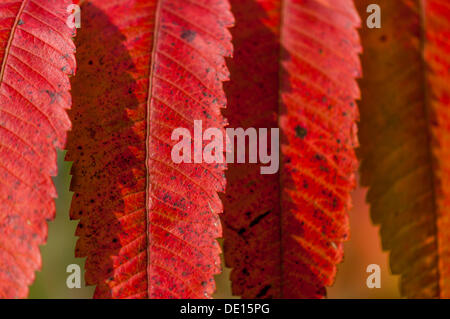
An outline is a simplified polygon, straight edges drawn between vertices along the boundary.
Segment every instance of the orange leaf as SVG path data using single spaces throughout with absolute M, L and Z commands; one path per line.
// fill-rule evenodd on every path
M 382 19 L 382 29 L 362 29 L 362 36 L 365 52 L 363 59 L 364 78 L 361 82 L 362 92 L 360 135 L 362 166 L 362 183 L 370 188 L 366 199 L 371 205 L 371 216 L 375 224 L 381 224 L 381 233 L 383 248 L 390 251 L 390 262 L 392 273 L 401 275 L 401 294 L 408 297 L 433 298 L 450 298 L 450 220 L 449 208 L 450 188 L 450 139 L 450 102 L 449 69 L 450 5 L 445 0 L 404 0 L 398 1 L 380 0 Z M 371 1 L 358 1 L 360 13 L 364 12 Z

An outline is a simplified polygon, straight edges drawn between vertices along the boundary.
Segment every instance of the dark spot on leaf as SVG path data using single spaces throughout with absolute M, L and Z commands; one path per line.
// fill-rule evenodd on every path
M 264 214 L 260 215 L 253 220 L 250 224 L 249 226 L 252 227 L 259 223 L 263 218 L 270 214 L 270 211 L 265 212 Z
M 305 136 L 306 138 L 307 132 L 306 128 L 300 127 L 302 126 L 297 125 L 295 128 L 296 136 L 303 139 Z
M 184 30 L 181 35 L 181 39 L 182 38 L 188 41 L 188 42 L 192 42 L 194 40 L 196 36 L 196 32 L 192 30 Z
M 262 288 L 260 292 L 256 295 L 256 298 L 260 298 L 266 295 L 266 294 L 271 287 L 271 285 L 266 285 L 266 286 Z
M 324 172 L 329 172 L 329 171 L 328 167 L 326 167 L 322 165 L 320 165 L 319 169 Z

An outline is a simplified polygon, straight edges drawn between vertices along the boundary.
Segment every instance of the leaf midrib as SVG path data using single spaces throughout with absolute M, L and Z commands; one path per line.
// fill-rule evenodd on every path
M 419 0 L 420 35 L 420 45 L 422 78 L 424 101 L 424 112 L 426 117 L 427 129 L 426 133 L 427 135 L 428 160 L 430 164 L 432 180 L 431 191 L 433 200 L 432 201 L 432 208 L 434 224 L 434 232 L 436 239 L 436 253 L 437 263 L 436 265 L 437 269 L 436 273 L 437 277 L 437 296 L 441 298 L 441 288 L 440 284 L 441 280 L 441 274 L 440 263 L 441 257 L 439 253 L 439 235 L 438 214 L 436 184 L 438 182 L 438 178 L 436 175 L 436 169 L 433 165 L 433 146 L 432 139 L 433 141 L 431 118 L 431 97 L 427 79 L 427 63 L 424 56 L 426 44 L 426 7 L 424 1 Z
M 146 217 L 146 238 L 147 262 L 146 266 L 147 282 L 147 298 L 151 296 L 150 289 L 151 289 L 149 268 L 150 264 L 150 240 L 151 233 L 149 216 L 150 212 L 150 178 L 149 174 L 150 170 L 149 164 L 150 156 L 150 137 L 151 139 L 150 131 L 151 127 L 150 122 L 152 115 L 153 84 L 153 79 L 155 70 L 156 58 L 159 37 L 157 36 L 159 32 L 161 10 L 164 0 L 158 0 L 156 8 L 153 35 L 153 43 L 150 64 L 149 81 L 147 105 L 146 130 L 146 138 L 145 143 L 146 155 L 145 160 L 146 188 L 145 193 L 146 197 L 145 201 Z
M 28 3 L 29 0 L 23 0 L 21 7 L 20 7 L 13 25 L 11 31 L 5 51 L 3 58 L 0 74 L 0 85 L 2 85 L 8 58 L 13 39 L 14 39 L 16 30 L 17 30 L 18 24 L 25 8 Z

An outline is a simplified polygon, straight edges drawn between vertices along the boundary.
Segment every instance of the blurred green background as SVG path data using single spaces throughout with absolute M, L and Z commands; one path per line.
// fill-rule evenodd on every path
M 358 187 L 353 194 L 353 208 L 350 212 L 351 238 L 345 245 L 345 253 L 344 262 L 338 266 L 338 272 L 335 285 L 327 290 L 329 298 L 399 298 L 398 283 L 398 277 L 390 274 L 387 258 L 388 254 L 382 252 L 378 232 L 378 227 L 373 226 L 370 221 L 368 209 L 365 199 L 366 190 Z M 47 244 L 41 247 L 43 265 L 41 271 L 36 273 L 36 280 L 30 288 L 29 298 L 91 298 L 95 287 L 86 287 L 82 279 L 82 288 L 69 289 L 66 284 L 66 279 L 70 274 L 66 272 L 66 267 L 71 264 L 77 264 L 81 267 L 83 276 L 84 259 L 74 258 L 74 252 L 76 241 L 75 232 L 77 221 L 69 220 L 69 211 L 72 194 L 69 190 L 71 176 L 70 171 L 71 163 L 64 161 L 65 152 L 59 151 L 58 157 L 59 174 L 54 180 L 58 193 L 56 201 L 57 216 L 55 220 L 49 223 L 49 232 Z M 225 269 L 223 273 L 216 277 L 217 289 L 215 298 L 232 298 L 229 278 L 230 269 Z M 366 267 L 370 264 L 379 264 L 382 271 L 380 289 L 369 289 L 366 285 L 367 274 Z
M 36 279 L 34 283 L 30 288 L 29 298 L 61 298 L 65 299 L 78 298 L 91 298 L 94 291 L 94 287 L 86 287 L 83 280 L 84 273 L 82 273 L 82 284 L 80 289 L 69 289 L 66 284 L 66 279 L 71 274 L 66 272 L 66 267 L 71 264 L 78 264 L 83 270 L 84 266 L 84 259 L 74 257 L 75 246 L 77 238 L 74 236 L 78 221 L 71 221 L 69 218 L 69 212 L 72 194 L 69 190 L 71 177 L 70 172 L 71 162 L 64 162 L 65 151 L 58 151 L 58 176 L 53 179 L 58 193 L 58 197 L 55 201 L 56 205 L 56 217 L 54 221 L 48 223 L 49 228 L 47 244 L 41 247 L 42 261 L 42 270 L 36 273 Z

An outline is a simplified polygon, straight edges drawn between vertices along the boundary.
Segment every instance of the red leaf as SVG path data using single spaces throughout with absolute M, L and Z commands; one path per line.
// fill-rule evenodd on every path
M 260 167 L 253 165 L 230 164 L 227 173 L 227 191 L 224 203 L 224 245 L 226 262 L 232 268 L 233 293 L 246 298 L 317 298 L 325 295 L 324 287 L 333 284 L 337 264 L 341 261 L 343 253 L 343 241 L 348 239 L 348 211 L 350 204 L 350 192 L 355 183 L 354 174 L 357 164 L 353 149 L 356 142 L 355 120 L 359 117 L 354 99 L 359 98 L 359 90 L 355 78 L 361 74 L 358 55 L 361 51 L 356 27 L 361 23 L 351 0 L 294 0 L 276 1 L 254 0 L 231 0 L 232 10 L 236 18 L 236 27 L 232 31 L 236 57 L 230 62 L 231 80 L 225 87 L 230 102 L 225 114 L 231 127 L 280 127 L 281 141 L 281 173 L 273 175 L 260 175 Z
M 28 287 L 34 279 L 34 272 L 41 267 L 39 245 L 45 243 L 47 235 L 47 226 L 46 221 L 54 218 L 55 211 L 54 200 L 56 193 L 51 179 L 57 172 L 55 147 L 63 148 L 65 144 L 66 132 L 72 125 L 65 111 L 71 104 L 69 74 L 73 74 L 75 69 L 74 45 L 71 39 L 74 31 L 66 25 L 67 7 L 73 2 L 66 0 L 3 0 L 0 7 L 0 176 L 0 298 L 18 298 L 27 297 Z
M 177 142 L 171 140 L 172 130 L 178 127 L 193 129 L 193 120 L 203 120 L 203 127 L 223 128 L 224 122 L 219 110 L 226 104 L 221 82 L 229 78 L 223 57 L 231 54 L 231 37 L 226 28 L 233 22 L 226 0 L 153 1 L 145 0 L 95 0 L 83 2 L 82 28 L 78 38 L 79 75 L 73 80 L 74 104 L 72 115 L 75 130 L 70 135 L 67 159 L 74 161 L 72 189 L 75 193 L 71 209 L 71 218 L 80 219 L 77 232 L 76 256 L 86 256 L 86 283 L 97 285 L 95 298 L 209 298 L 215 289 L 213 275 L 220 271 L 219 248 L 215 239 L 222 235 L 218 215 L 223 210 L 217 192 L 223 190 L 225 182 L 223 174 L 224 167 L 207 164 L 174 164 L 171 158 L 171 148 Z

